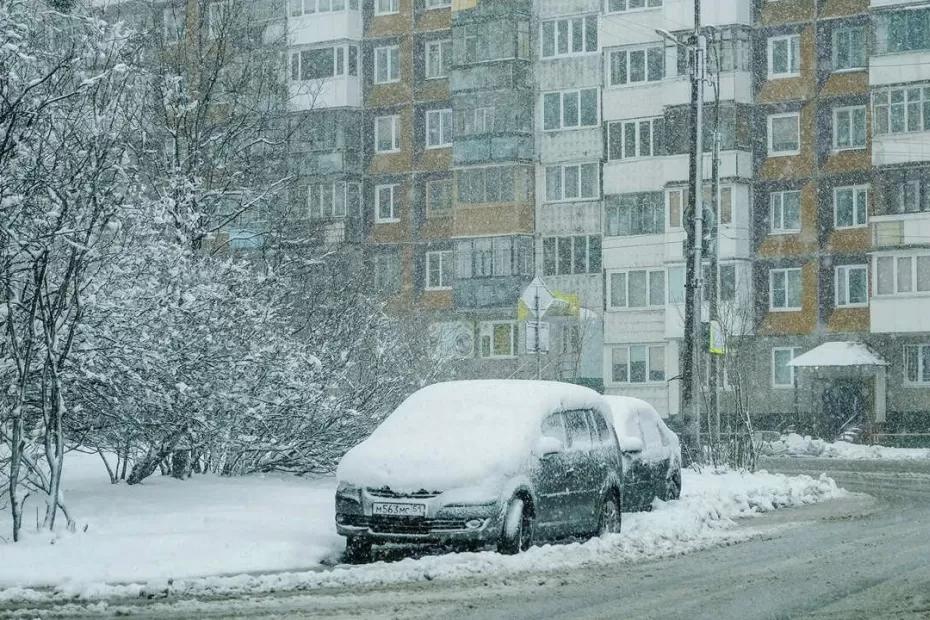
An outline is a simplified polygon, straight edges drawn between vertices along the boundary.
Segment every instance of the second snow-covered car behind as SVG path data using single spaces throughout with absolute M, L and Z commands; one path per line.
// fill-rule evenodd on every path
M 528 548 L 534 540 L 619 531 L 621 503 L 619 449 L 610 422 L 610 412 L 601 396 L 588 388 L 557 382 L 507 380 L 503 381 L 459 381 L 430 385 L 410 395 L 366 440 L 345 454 L 337 469 L 336 522 L 338 532 L 346 538 L 346 556 L 349 561 L 367 561 L 374 543 L 448 543 L 474 547 L 495 542 L 501 552 L 514 553 Z

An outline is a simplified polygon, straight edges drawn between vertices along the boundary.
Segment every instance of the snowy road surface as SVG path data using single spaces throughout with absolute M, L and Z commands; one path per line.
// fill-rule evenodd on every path
M 776 511 L 741 523 L 734 531 L 743 533 L 741 544 L 716 546 L 681 557 L 583 564 L 559 571 L 495 572 L 481 576 L 321 588 L 310 591 L 288 590 L 230 596 L 221 594 L 115 601 L 108 604 L 96 603 L 37 605 L 33 611 L 96 616 L 121 613 L 153 617 L 457 618 L 656 618 L 926 618 L 930 612 L 930 464 L 921 462 L 883 462 L 806 459 L 791 459 L 766 462 L 768 469 L 809 474 L 826 471 L 848 490 L 868 493 L 871 497 L 856 495 L 813 505 Z

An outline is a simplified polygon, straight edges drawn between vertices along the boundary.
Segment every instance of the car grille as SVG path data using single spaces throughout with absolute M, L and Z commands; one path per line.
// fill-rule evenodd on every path
M 414 498 L 419 499 L 436 497 L 441 494 L 441 491 L 429 491 L 422 489 L 418 491 L 406 493 L 394 491 L 388 487 L 383 487 L 379 488 L 366 488 L 368 494 L 375 497 L 388 498 Z
M 396 518 L 380 516 L 344 515 L 344 525 L 360 527 L 367 527 L 376 533 L 391 534 L 417 534 L 424 535 L 436 532 L 465 529 L 465 521 L 460 519 L 434 519 L 412 518 Z

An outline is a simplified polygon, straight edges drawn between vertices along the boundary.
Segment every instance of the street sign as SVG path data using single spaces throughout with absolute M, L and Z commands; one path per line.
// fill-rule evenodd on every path
M 550 348 L 550 323 L 539 321 L 526 321 L 525 326 L 525 345 L 527 353 L 548 353 Z
M 554 297 L 539 276 L 536 276 L 523 292 L 520 298 L 528 309 L 537 319 L 541 318 L 549 307 L 554 302 Z

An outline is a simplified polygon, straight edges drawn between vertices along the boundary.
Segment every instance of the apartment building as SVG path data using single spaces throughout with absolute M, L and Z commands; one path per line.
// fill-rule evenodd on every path
M 607 391 L 636 396 L 653 403 L 663 415 L 678 414 L 680 395 L 680 347 L 684 332 L 685 266 L 685 211 L 688 200 L 690 133 L 690 71 L 686 48 L 666 40 L 658 31 L 670 32 L 684 42 L 691 27 L 692 2 L 681 0 L 616 0 L 606 3 L 599 36 L 603 51 L 603 129 L 606 141 L 606 161 L 604 165 L 603 248 L 605 291 L 603 374 Z M 711 210 L 711 152 L 717 128 L 720 166 L 717 216 L 720 230 L 718 285 L 722 316 L 731 331 L 747 329 L 743 310 L 751 298 L 750 238 L 752 165 L 750 116 L 752 99 L 750 8 L 746 2 L 706 3 L 702 20 L 714 29 L 708 52 L 708 76 L 715 82 L 705 87 L 705 200 Z

